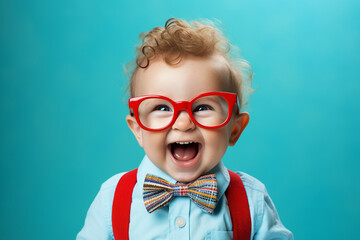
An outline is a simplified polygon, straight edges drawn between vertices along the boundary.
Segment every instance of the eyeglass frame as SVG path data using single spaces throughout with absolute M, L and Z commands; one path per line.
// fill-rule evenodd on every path
M 132 98 L 128 100 L 130 115 L 134 117 L 139 126 L 145 130 L 150 131 L 161 131 L 168 128 L 173 125 L 176 121 L 181 111 L 186 111 L 192 121 L 198 126 L 208 129 L 212 129 L 219 128 L 226 125 L 230 121 L 233 111 L 235 105 L 238 113 L 239 113 L 239 109 L 237 101 L 237 94 L 229 92 L 220 92 L 215 91 L 211 92 L 208 92 L 200 94 L 195 97 L 189 101 L 174 101 L 167 97 L 160 95 L 145 95 Z M 222 124 L 215 126 L 205 126 L 201 124 L 197 121 L 193 115 L 191 107 L 194 101 L 202 97 L 210 96 L 215 95 L 223 97 L 226 101 L 228 105 L 229 109 L 228 115 L 226 119 Z M 140 120 L 138 112 L 138 108 L 141 102 L 149 98 L 153 98 L 162 99 L 168 101 L 173 107 L 173 115 L 172 119 L 169 124 L 164 127 L 156 129 L 149 128 L 143 125 Z

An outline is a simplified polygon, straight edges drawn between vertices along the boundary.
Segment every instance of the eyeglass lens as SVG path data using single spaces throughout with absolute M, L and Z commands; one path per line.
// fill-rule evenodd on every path
M 223 97 L 216 95 L 211 95 L 198 98 L 192 103 L 191 108 L 191 113 L 196 121 L 198 123 L 204 126 L 211 127 L 218 126 L 225 122 L 227 118 L 229 111 L 229 107 L 227 101 Z M 165 127 L 170 124 L 173 119 L 174 115 L 174 106 L 168 101 L 164 99 L 154 98 L 148 98 L 141 102 L 138 108 L 138 112 L 139 118 L 142 124 L 146 127 L 152 129 L 160 129 Z

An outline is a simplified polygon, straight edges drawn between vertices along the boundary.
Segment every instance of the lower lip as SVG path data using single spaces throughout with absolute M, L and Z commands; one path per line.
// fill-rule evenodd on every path
M 198 152 L 196 156 L 192 159 L 184 161 L 175 159 L 171 151 L 171 147 L 168 148 L 170 155 L 172 161 L 175 165 L 176 166 L 180 168 L 190 168 L 194 166 L 198 163 L 200 158 L 201 147 L 199 144 L 198 148 Z

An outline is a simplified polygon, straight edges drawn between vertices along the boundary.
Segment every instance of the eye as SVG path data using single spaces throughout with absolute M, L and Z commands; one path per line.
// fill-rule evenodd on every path
M 200 105 L 196 106 L 194 110 L 192 111 L 196 112 L 201 111 L 214 110 L 213 107 L 212 107 L 209 105 L 208 105 L 202 104 L 204 105 Z
M 169 106 L 165 105 L 159 105 L 154 107 L 154 111 L 171 111 L 171 108 Z

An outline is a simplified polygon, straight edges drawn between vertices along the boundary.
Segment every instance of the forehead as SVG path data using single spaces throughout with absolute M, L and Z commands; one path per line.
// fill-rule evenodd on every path
M 135 74 L 134 85 L 134 95 L 137 96 L 152 94 L 161 95 L 181 100 L 190 99 L 201 93 L 213 91 L 229 91 L 230 85 L 229 69 L 227 61 L 221 56 L 212 56 L 207 58 L 201 57 L 184 57 L 177 65 L 169 65 L 160 57 L 151 61 L 151 64 L 145 69 L 139 68 Z

